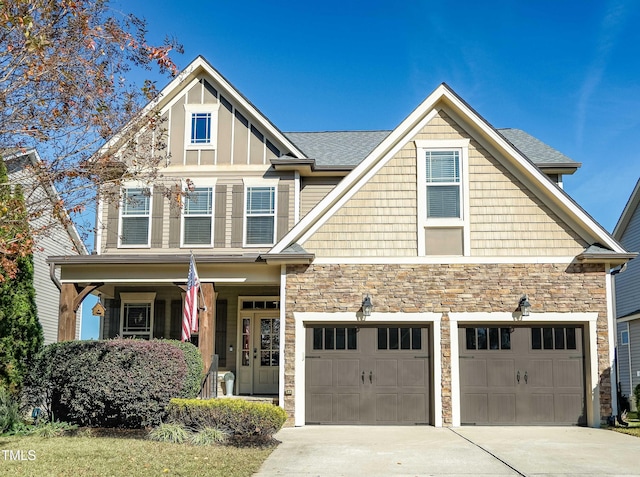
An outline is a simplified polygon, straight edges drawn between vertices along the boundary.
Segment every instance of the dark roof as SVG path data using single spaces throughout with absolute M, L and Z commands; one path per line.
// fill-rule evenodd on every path
M 371 151 L 391 133 L 390 129 L 378 131 L 339 131 L 317 132 L 289 132 L 284 134 L 290 140 L 320 167 L 333 166 L 355 166 L 367 157 Z M 522 130 L 507 128 L 509 129 L 496 129 L 503 137 L 539 167 L 561 167 L 578 168 L 582 164 L 573 160 Z

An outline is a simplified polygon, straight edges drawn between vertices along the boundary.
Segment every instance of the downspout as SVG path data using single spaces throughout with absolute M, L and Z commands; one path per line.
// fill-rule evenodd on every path
M 50 278 L 60 292 L 62 292 L 61 283 L 55 274 L 55 263 L 51 263 L 49 264 L 50 274 Z

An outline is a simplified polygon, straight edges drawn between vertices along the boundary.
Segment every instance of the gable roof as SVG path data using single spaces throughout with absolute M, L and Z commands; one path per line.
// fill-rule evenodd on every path
M 378 131 L 339 131 L 317 132 L 289 132 L 283 133 L 304 152 L 308 158 L 315 160 L 315 166 L 320 168 L 331 166 L 350 166 L 354 167 L 365 159 L 374 148 L 391 133 L 389 129 Z M 521 129 L 508 128 L 495 129 L 516 148 L 529 158 L 536 165 L 541 168 L 563 169 L 571 173 L 581 167 L 581 163 L 575 161 Z
M 283 144 L 294 157 L 304 158 L 304 154 L 255 106 L 242 94 L 203 57 L 199 56 L 185 68 L 165 87 L 160 92 L 155 99 L 151 101 L 143 108 L 141 112 L 102 147 L 101 152 L 118 144 L 125 133 L 130 131 L 136 124 L 138 119 L 143 117 L 154 110 L 163 108 L 186 86 L 202 74 L 208 75 L 216 82 L 223 93 L 247 111 L 252 118 L 252 123 L 260 126 L 272 136 Z
M 627 202 L 615 227 L 612 235 L 618 240 L 621 240 L 632 218 L 640 203 L 640 180 L 639 178 Z
M 388 134 L 370 153 L 367 157 L 352 170 L 343 181 L 318 203 L 316 207 L 291 229 L 272 249 L 269 253 L 280 253 L 293 243 L 303 243 L 371 177 L 376 173 L 378 168 L 388 160 L 436 114 L 438 105 L 445 106 L 455 115 L 470 123 L 474 130 L 476 139 L 480 140 L 488 147 L 502 152 L 507 159 L 513 171 L 525 180 L 536 186 L 542 193 L 546 203 L 568 222 L 572 222 L 588 236 L 586 242 L 598 242 L 616 254 L 628 255 L 619 243 L 563 191 L 558 187 L 521 151 L 517 148 L 463 100 L 446 84 L 442 83 L 395 129 Z M 512 137 L 522 137 L 512 133 Z
M 36 149 L 31 149 L 26 151 L 14 150 L 4 152 L 3 159 L 7 165 L 8 171 L 10 176 L 26 166 L 25 162 L 31 165 L 36 166 L 42 161 Z M 84 243 L 81 239 L 72 220 L 66 211 L 64 211 L 65 216 L 65 220 L 63 225 L 74 247 L 80 255 L 87 255 L 88 252 Z M 52 205 L 60 201 L 60 196 L 54 184 L 50 182 L 46 182 L 36 177 L 38 183 L 45 191 Z

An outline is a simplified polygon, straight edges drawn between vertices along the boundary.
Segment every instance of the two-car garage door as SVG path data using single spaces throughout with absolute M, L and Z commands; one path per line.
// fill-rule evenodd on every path
M 319 326 L 306 329 L 306 423 L 311 424 L 375 424 L 379 425 L 426 424 L 430 423 L 430 369 L 428 328 L 415 327 L 345 327 Z
M 585 407 L 584 358 L 582 342 L 582 328 L 558 325 L 541 327 L 465 327 L 459 329 L 461 424 L 492 425 L 519 425 L 524 424 L 553 425 L 582 425 L 586 424 Z

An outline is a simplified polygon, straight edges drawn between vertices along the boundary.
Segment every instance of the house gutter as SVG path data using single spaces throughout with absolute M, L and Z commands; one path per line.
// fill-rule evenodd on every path
M 61 293 L 62 289 L 62 285 L 60 281 L 58 279 L 55 274 L 55 268 L 56 264 L 53 262 L 49 262 L 50 279 L 51 279 L 54 284 Z

